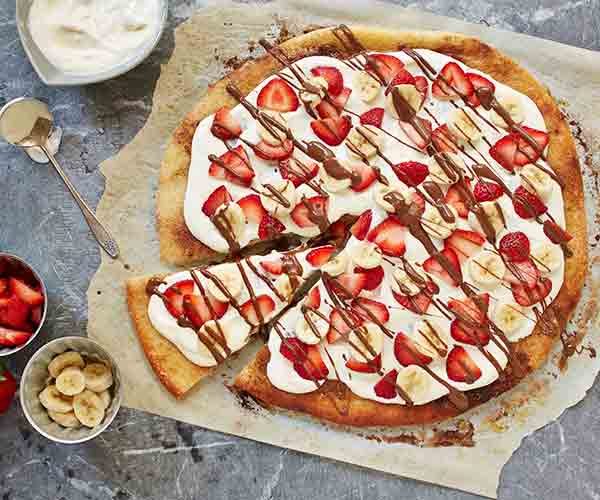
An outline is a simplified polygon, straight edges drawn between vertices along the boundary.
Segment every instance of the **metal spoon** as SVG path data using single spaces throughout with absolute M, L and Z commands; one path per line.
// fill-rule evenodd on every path
M 117 258 L 119 254 L 119 248 L 116 242 L 78 192 L 66 175 L 51 152 L 47 149 L 47 140 L 53 128 L 53 117 L 45 103 L 33 98 L 18 98 L 6 104 L 0 111 L 0 134 L 8 143 L 24 148 L 39 147 L 46 155 L 79 206 L 92 232 L 101 246 L 111 258 Z

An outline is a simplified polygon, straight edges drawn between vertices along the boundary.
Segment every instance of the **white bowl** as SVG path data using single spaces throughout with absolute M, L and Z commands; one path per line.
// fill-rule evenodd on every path
M 47 438 L 55 442 L 66 444 L 76 444 L 91 440 L 103 432 L 112 422 L 116 416 L 121 405 L 122 395 L 120 375 L 119 369 L 111 355 L 98 343 L 87 338 L 74 336 L 58 338 L 48 343 L 35 353 L 27 364 L 20 381 L 20 400 L 23 411 L 27 419 L 34 429 Z M 47 368 L 51 360 L 57 355 L 70 350 L 76 351 L 91 358 L 104 362 L 111 367 L 114 381 L 113 385 L 110 389 L 112 396 L 111 404 L 106 410 L 103 422 L 94 428 L 81 427 L 73 429 L 64 428 L 49 418 L 45 408 L 40 404 L 38 394 L 46 387 L 49 376 Z
M 48 86 L 71 86 L 91 84 L 109 80 L 125 73 L 137 66 L 154 50 L 162 35 L 167 18 L 168 10 L 168 0 L 159 0 L 161 5 L 161 16 L 159 28 L 153 38 L 139 48 L 137 53 L 119 64 L 99 73 L 80 75 L 64 72 L 52 64 L 45 56 L 34 41 L 28 27 L 28 20 L 29 10 L 33 0 L 16 0 L 16 18 L 17 26 L 22 45 L 32 65 L 42 81 Z

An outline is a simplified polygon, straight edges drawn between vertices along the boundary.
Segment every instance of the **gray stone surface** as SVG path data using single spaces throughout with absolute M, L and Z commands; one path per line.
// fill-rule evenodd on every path
M 154 499 L 237 498 L 390 499 L 443 499 L 476 498 L 472 495 L 407 480 L 208 431 L 139 412 L 123 410 L 109 430 L 94 442 L 74 447 L 57 446 L 31 430 L 17 403 L 0 419 L 0 496 L 1 500 L 57 499 Z M 143 124 L 151 109 L 151 97 L 161 64 L 166 62 L 173 48 L 173 29 L 205 2 L 201 0 L 172 0 L 168 27 L 158 48 L 140 68 L 111 82 L 80 88 L 48 89 L 40 82 L 27 60 L 19 42 L 14 19 L 14 0 L 0 1 L 0 103 L 20 95 L 33 95 L 45 99 L 66 131 L 59 157 L 71 178 L 94 207 L 103 191 L 103 179 L 96 166 L 130 141 Z M 10 360 L 11 367 L 18 375 L 32 352 L 48 339 L 67 334 L 84 334 L 87 320 L 86 289 L 99 263 L 99 252 L 79 212 L 54 173 L 29 161 L 23 153 L 0 143 L 0 249 L 15 252 L 30 261 L 42 274 L 50 291 L 50 313 L 45 330 L 35 343 Z M 600 452 L 597 438 L 600 434 L 600 384 L 596 384 L 586 399 L 555 422 L 525 440 L 503 471 L 499 494 L 501 499 L 600 499 Z M 600 50 L 600 0 L 561 1 L 557 0 L 426 0 L 415 2 L 399 1 L 399 5 L 414 7 L 592 49 Z

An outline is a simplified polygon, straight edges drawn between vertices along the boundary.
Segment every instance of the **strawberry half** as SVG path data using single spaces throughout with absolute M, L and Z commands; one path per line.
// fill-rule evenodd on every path
M 354 272 L 364 274 L 366 277 L 366 281 L 363 289 L 371 291 L 379 287 L 384 277 L 384 271 L 382 266 L 378 266 L 374 268 L 369 269 L 365 269 L 358 266 L 354 268 Z
M 484 293 L 475 296 L 462 299 L 450 299 L 447 305 L 448 309 L 455 314 L 458 319 L 471 324 L 481 324 L 487 321 L 487 313 L 489 306 L 490 297 L 488 293 Z
M 445 196 L 444 200 L 446 204 L 452 206 L 456 211 L 459 217 L 466 219 L 468 216 L 469 210 L 466 201 L 463 197 L 461 192 L 457 185 L 452 185 L 448 190 Z
M 338 118 L 344 110 L 344 108 L 352 92 L 352 90 L 348 88 L 344 88 L 339 95 L 331 98 L 331 102 L 324 99 L 319 102 L 315 109 L 319 117 L 323 119 L 328 118 Z
M 349 116 L 341 116 L 337 118 L 329 118 L 312 121 L 310 125 L 314 133 L 323 141 L 328 145 L 333 146 L 338 146 L 344 141 L 349 132 L 352 127 L 352 123 Z
M 381 129 L 381 127 L 384 115 L 384 108 L 377 107 L 369 110 L 363 113 L 360 117 L 360 121 L 361 125 L 371 125 Z
M 397 396 L 396 381 L 398 375 L 398 371 L 396 369 L 392 369 L 381 379 L 376 383 L 374 387 L 374 391 L 377 396 L 381 398 L 388 399 L 392 399 Z
M 176 319 L 182 316 L 184 312 L 183 303 L 185 295 L 193 295 L 195 283 L 191 278 L 187 280 L 183 280 L 175 283 L 165 290 L 164 295 L 167 300 L 166 307 L 170 314 Z
M 334 246 L 330 245 L 326 245 L 312 250 L 306 255 L 306 260 L 314 267 L 320 267 L 329 261 L 331 257 L 336 250 Z
M 357 297 L 364 288 L 367 281 L 367 277 L 364 273 L 347 272 L 332 279 L 331 283 L 332 289 L 344 299 L 352 297 Z M 347 297 L 349 293 L 351 297 Z
M 228 151 L 218 158 L 227 165 L 228 169 L 224 168 L 215 162 L 211 163 L 208 170 L 209 175 L 219 179 L 223 179 L 242 186 L 249 187 L 251 184 L 255 174 L 252 168 L 247 154 L 242 145 L 238 145 L 235 149 Z
M 415 85 L 415 79 L 413 75 L 404 68 L 401 68 L 398 72 L 394 77 L 385 90 L 385 95 L 388 95 L 391 91 L 393 87 L 400 85 L 406 84 L 411 85 Z
M 446 363 L 446 371 L 449 379 L 456 382 L 464 382 L 470 384 L 474 382 L 481 377 L 481 370 L 475 363 L 466 350 L 460 346 L 455 346 L 449 354 Z
M 311 69 L 311 73 L 313 76 L 320 77 L 324 78 L 327 82 L 328 86 L 328 93 L 332 96 L 338 96 L 342 92 L 344 85 L 343 76 L 339 69 L 329 66 L 319 66 Z
M 394 340 L 394 354 L 398 362 L 403 366 L 415 365 L 424 366 L 432 362 L 432 358 L 424 354 L 417 348 L 413 340 L 403 333 L 402 332 L 398 332 Z
M 345 366 L 350 370 L 363 373 L 377 373 L 381 368 L 381 354 L 379 354 L 369 362 L 351 357 L 346 361 Z
M 306 348 L 306 353 L 304 361 L 294 363 L 294 369 L 302 378 L 313 381 L 327 378 L 329 372 L 327 367 L 324 362 L 319 349 L 317 345 L 308 345 Z
M 514 209 L 518 216 L 525 219 L 533 218 L 543 214 L 547 211 L 547 207 L 539 197 L 522 186 L 518 186 L 514 192 L 512 201 Z
M 300 166 L 294 158 L 290 158 L 279 162 L 279 171 L 283 179 L 289 180 L 297 187 L 314 178 L 317 174 L 319 170 L 319 165 L 315 162 L 306 164 L 302 164 L 305 166 Z M 296 172 L 299 172 L 299 176 Z
M 431 140 L 438 152 L 458 153 L 459 151 L 456 145 L 456 140 L 453 135 L 448 128 L 447 124 L 443 124 L 438 127 L 432 131 L 431 136 Z
M 329 322 L 330 326 L 326 336 L 329 343 L 333 343 L 340 338 L 344 337 L 354 328 L 363 323 L 362 322 L 362 318 L 350 311 L 345 310 L 345 316 L 349 319 L 350 324 L 346 321 L 340 312 L 336 308 L 330 313 Z
M 257 98 L 257 107 L 282 112 L 291 112 L 297 110 L 299 106 L 299 100 L 293 88 L 286 82 L 279 78 L 275 78 L 262 88 Z
M 531 289 L 536 287 L 542 274 L 533 262 L 529 259 L 518 262 L 506 262 L 506 271 L 503 277 L 503 280 L 515 285 L 524 285 Z
M 10 329 L 8 328 L 0 327 L 0 346 L 7 347 L 16 347 L 22 345 L 27 342 L 32 335 L 33 334 L 29 332 Z M 0 376 L 0 380 L 2 380 L 1 375 Z
M 405 251 L 405 241 L 406 227 L 401 224 L 395 216 L 390 216 L 370 231 L 367 236 L 367 240 L 376 244 L 386 255 L 399 257 L 403 255 Z
M 256 297 L 256 308 L 252 298 L 240 306 L 240 314 L 249 321 L 252 325 L 257 326 L 261 324 L 261 317 L 263 321 L 268 321 L 268 318 L 275 308 L 275 303 L 269 295 L 264 294 Z
M 479 180 L 475 185 L 473 191 L 474 198 L 478 202 L 493 201 L 501 197 L 504 193 L 503 188 L 498 184 L 494 182 L 489 181 Z
M 392 291 L 392 293 L 396 301 L 403 307 L 416 314 L 422 315 L 426 313 L 432 301 L 432 295 L 437 291 L 437 287 L 431 282 L 429 282 L 427 291 L 423 290 L 415 295 L 411 296 L 402 295 Z
M 254 153 L 260 158 L 269 161 L 281 161 L 290 157 L 294 150 L 294 145 L 293 141 L 289 139 L 285 139 L 281 144 L 273 145 L 268 143 L 263 140 L 253 146 Z
M 498 140 L 490 149 L 489 152 L 490 156 L 500 165 L 509 172 L 513 173 L 516 165 L 515 158 L 517 151 L 517 143 L 511 135 L 508 135 Z
M 44 296 L 40 291 L 36 290 L 28 285 L 23 281 L 19 279 L 15 278 L 9 278 L 9 285 L 12 292 L 15 295 L 22 301 L 32 308 L 36 306 L 44 303 Z
M 28 321 L 30 306 L 14 294 L 8 297 L 0 299 L 0 326 L 4 326 L 12 329 L 28 331 L 31 330 L 31 326 Z
M 440 279 L 449 285 L 457 288 L 459 284 L 440 263 L 436 258 L 432 256 L 423 263 L 423 269 L 428 273 Z M 451 248 L 445 247 L 440 253 L 449 263 L 455 270 L 456 274 L 462 277 L 462 274 L 459 260 L 455 251 Z
M 463 229 L 456 229 L 450 237 L 445 240 L 445 246 L 451 248 L 456 254 L 461 264 L 480 251 L 486 240 L 484 236 L 477 232 Z
M 549 294 L 552 288 L 552 281 L 547 278 L 542 278 L 534 288 L 530 288 L 526 285 L 520 284 L 511 284 L 511 290 L 514 298 L 517 303 L 522 306 L 528 307 L 538 303 L 545 299 Z
M 304 343 L 298 339 L 293 337 L 289 337 L 282 341 L 280 345 L 280 353 L 287 359 L 293 363 L 298 362 L 302 363 L 305 359 L 308 348 L 308 344 Z
M 491 81 L 484 77 L 478 74 L 474 73 L 466 73 L 466 76 L 472 84 L 474 89 L 474 93 L 468 98 L 468 101 L 471 106 L 476 107 L 480 105 L 480 101 L 475 91 L 480 88 L 487 88 L 491 90 L 492 94 L 495 92 L 495 85 Z
M 351 190 L 355 192 L 361 192 L 365 190 L 373 184 L 377 178 L 377 174 L 373 168 L 365 163 L 360 161 L 358 161 L 351 164 L 352 171 L 360 176 L 360 180 L 358 183 L 351 186 Z
M 488 344 L 491 339 L 487 328 L 478 328 L 466 322 L 456 319 L 452 321 L 450 328 L 450 334 L 454 340 L 471 345 L 482 345 L 484 346 Z
M 310 213 L 307 204 L 311 207 L 312 211 L 322 215 L 324 218 L 327 215 L 328 199 L 327 197 L 315 196 L 310 198 L 305 199 L 298 204 L 296 206 L 291 213 L 290 216 L 296 225 L 302 228 L 309 227 L 313 227 L 319 225 L 310 219 Z
M 285 231 L 285 226 L 277 219 L 266 213 L 263 217 L 260 222 L 258 230 L 258 235 L 259 239 L 264 240 L 268 240 L 276 238 L 277 236 Z
M 357 239 L 362 241 L 366 237 L 371 225 L 372 221 L 372 210 L 368 209 L 360 215 L 358 219 L 353 224 L 350 229 L 351 234 Z
M 256 224 L 260 224 L 263 218 L 267 213 L 263 206 L 259 195 L 255 194 L 251 194 L 241 199 L 237 202 L 242 209 L 246 217 L 247 221 Z
M 374 74 L 381 75 L 384 79 L 386 84 L 389 84 L 393 79 L 404 67 L 404 63 L 399 59 L 388 54 L 373 54 L 368 57 L 369 64 L 367 65 L 367 69 L 369 69 L 369 65 L 373 65 L 377 68 L 377 72 Z
M 275 260 L 260 261 L 260 266 L 266 271 L 271 274 L 277 275 L 281 275 L 283 272 L 283 262 L 279 259 Z
M 199 328 L 206 322 L 210 320 L 219 319 L 225 314 L 229 306 L 229 302 L 222 302 L 215 299 L 211 296 L 207 294 L 208 299 L 213 309 L 214 315 L 211 311 L 210 307 L 201 295 L 185 295 L 183 299 L 183 309 L 186 315 L 193 324 L 198 328 Z
M 202 212 L 209 217 L 213 216 L 216 212 L 219 207 L 232 201 L 232 198 L 225 186 L 220 186 L 212 192 L 204 203 L 202 207 Z
M 392 168 L 399 180 L 408 186 L 415 187 L 421 184 L 429 174 L 428 165 L 415 161 L 405 161 L 392 166 Z
M 211 127 L 211 133 L 218 138 L 225 140 L 230 140 L 239 137 L 242 133 L 242 129 L 239 120 L 232 115 L 231 109 L 225 106 L 221 108 L 215 113 Z
M 374 322 L 373 317 L 377 319 L 380 323 L 384 324 L 388 322 L 390 318 L 390 314 L 386 305 L 380 302 L 368 298 L 360 297 L 351 302 L 353 310 L 367 322 Z
M 518 132 L 513 132 L 511 135 L 516 144 L 516 151 L 514 159 L 514 163 L 518 166 L 523 166 L 530 163 L 535 163 L 541 156 L 539 152 L 534 149 Z M 521 126 L 522 130 L 525 132 L 534 140 L 538 147 L 539 151 L 543 151 L 547 145 L 549 140 L 549 136 L 546 132 L 528 127 L 525 126 Z
M 448 62 L 442 69 L 439 75 L 432 84 L 432 95 L 439 99 L 455 99 L 461 97 L 469 98 L 474 92 L 474 88 L 473 84 L 459 65 L 454 62 Z
M 423 137 L 415 128 L 411 123 L 400 121 L 398 122 L 400 127 L 412 144 L 413 143 L 418 149 L 424 150 L 428 145 L 430 143 L 432 131 L 432 126 L 431 122 L 427 119 L 419 117 L 415 117 L 422 125 L 427 131 L 426 137 Z
M 321 301 L 321 297 L 319 287 L 315 285 L 308 294 L 304 302 L 305 306 L 309 308 L 316 309 L 320 308 Z

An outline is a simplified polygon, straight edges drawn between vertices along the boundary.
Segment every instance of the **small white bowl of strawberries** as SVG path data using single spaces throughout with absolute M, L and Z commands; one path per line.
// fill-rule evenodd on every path
M 0 357 L 12 355 L 22 349 L 35 338 L 41 329 L 46 316 L 47 302 L 47 296 L 44 283 L 36 271 L 28 264 L 17 256 L 0 252 Z

